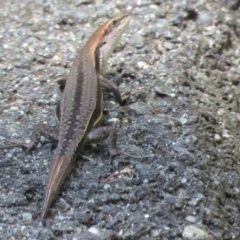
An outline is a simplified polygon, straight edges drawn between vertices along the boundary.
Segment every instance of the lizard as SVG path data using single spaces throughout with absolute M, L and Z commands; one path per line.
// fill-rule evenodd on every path
M 42 224 L 44 224 L 47 213 L 54 199 L 64 182 L 82 148 L 88 139 L 99 138 L 99 134 L 104 138 L 109 137 L 112 142 L 109 150 L 111 155 L 116 154 L 115 143 L 116 145 L 116 131 L 109 131 L 108 127 L 98 128 L 94 129 L 100 121 L 102 117 L 102 92 L 101 85 L 107 87 L 113 91 L 115 98 L 120 104 L 122 100 L 121 96 L 114 84 L 103 77 L 105 71 L 105 67 L 110 56 L 117 45 L 122 35 L 129 24 L 130 20 L 130 16 L 126 14 L 114 17 L 103 24 L 98 28 L 80 50 L 77 55 L 71 67 L 66 81 L 60 83 L 60 87 L 63 92 L 61 98 L 56 107 L 56 115 L 59 121 L 59 125 L 58 144 L 52 160 L 44 192 L 43 205 L 41 213 Z

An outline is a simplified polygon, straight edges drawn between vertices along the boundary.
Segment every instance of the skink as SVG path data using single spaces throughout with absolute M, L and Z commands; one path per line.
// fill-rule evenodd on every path
M 73 63 L 66 81 L 62 86 L 63 92 L 61 99 L 57 106 L 56 112 L 59 122 L 59 128 L 58 145 L 56 149 L 52 160 L 47 182 L 45 188 L 42 212 L 41 216 L 43 223 L 46 216 L 47 212 L 52 202 L 70 171 L 75 160 L 78 155 L 80 150 L 86 141 L 91 130 L 95 127 L 102 117 L 102 92 L 101 85 L 107 86 L 114 91 L 114 95 L 119 102 L 121 101 L 121 96 L 115 86 L 102 77 L 107 61 L 118 43 L 123 33 L 127 27 L 131 18 L 127 15 L 122 15 L 112 18 L 106 22 L 97 29 L 78 53 Z

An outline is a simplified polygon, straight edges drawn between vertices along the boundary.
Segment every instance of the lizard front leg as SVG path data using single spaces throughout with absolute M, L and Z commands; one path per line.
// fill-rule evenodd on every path
M 107 79 L 102 76 L 98 76 L 98 78 L 102 86 L 111 91 L 113 94 L 115 102 L 117 102 L 120 106 L 123 102 L 123 100 L 120 92 L 116 84 L 113 82 Z

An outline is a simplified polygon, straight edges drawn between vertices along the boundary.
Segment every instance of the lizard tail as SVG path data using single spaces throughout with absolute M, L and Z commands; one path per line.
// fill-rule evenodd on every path
M 41 215 L 41 217 L 43 225 L 45 225 L 45 219 L 49 208 L 58 192 L 68 174 L 68 173 L 71 169 L 72 165 L 71 162 L 71 158 L 64 156 L 54 156 L 53 160 L 52 160 L 50 169 L 47 182 L 45 187 L 43 205 Z

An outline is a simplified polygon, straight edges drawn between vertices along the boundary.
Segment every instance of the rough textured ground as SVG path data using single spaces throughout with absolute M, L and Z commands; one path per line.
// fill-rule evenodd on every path
M 129 11 L 132 16 L 132 22 L 128 31 L 123 37 L 121 43 L 109 62 L 107 77 L 118 84 L 122 93 L 131 92 L 125 106 L 121 107 L 114 103 L 110 94 L 105 94 L 103 125 L 115 126 L 118 131 L 118 147 L 132 154 L 143 157 L 137 159 L 126 157 L 122 160 L 119 156 L 110 161 L 105 143 L 86 147 L 52 207 L 47 218 L 47 228 L 42 227 L 39 221 L 45 183 L 51 159 L 51 143 L 43 137 L 37 148 L 28 154 L 21 148 L 0 151 L 0 239 L 169 239 L 176 240 L 225 239 L 240 239 L 240 175 L 239 156 L 240 136 L 239 132 L 240 118 L 239 100 L 240 92 L 240 46 L 239 42 L 240 28 L 240 4 L 238 0 L 164 1 L 149 0 L 95 1 L 86 0 L 70 1 L 33 1 L 29 0 L 15 1 L 0 1 L 0 40 L 1 44 L 0 59 L 0 145 L 7 144 L 5 138 L 24 142 L 29 140 L 33 127 L 39 122 L 44 121 L 51 125 L 56 125 L 54 111 L 57 100 L 60 96 L 57 83 L 58 78 L 66 75 L 77 51 L 96 28 L 110 17 L 119 13 Z M 130 167 L 130 172 L 103 183 L 103 180 L 113 173 Z

